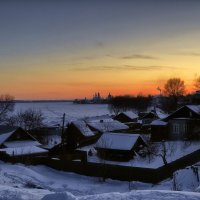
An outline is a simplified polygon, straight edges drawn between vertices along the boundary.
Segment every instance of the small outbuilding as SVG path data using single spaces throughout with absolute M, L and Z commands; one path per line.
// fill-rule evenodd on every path
M 97 142 L 95 146 L 95 148 L 97 151 L 97 155 L 101 158 L 106 160 L 121 161 L 128 161 L 134 157 L 137 153 L 140 154 L 141 150 L 145 147 L 147 146 L 145 142 L 139 134 L 118 133 L 115 133 L 107 132 L 102 135 Z
M 127 112 L 122 112 L 115 116 L 113 119 L 123 123 L 136 122 L 137 122 L 138 118 L 138 115 L 131 111 L 125 111 Z
M 74 149 L 81 146 L 84 146 L 92 144 L 96 142 L 100 135 L 97 133 L 91 130 L 87 124 L 82 120 L 75 120 L 77 121 L 72 121 L 68 126 L 64 134 L 64 137 L 69 148 Z

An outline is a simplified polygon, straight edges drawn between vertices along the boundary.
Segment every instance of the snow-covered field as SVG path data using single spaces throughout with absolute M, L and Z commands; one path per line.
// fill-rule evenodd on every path
M 21 164 L 13 165 L 2 162 L 0 164 L 0 200 L 41 200 L 39 199 L 48 200 L 64 200 L 68 199 L 81 200 L 105 200 L 109 199 L 122 200 L 128 199 L 138 200 L 142 199 L 147 200 L 168 200 L 166 199 L 175 200 L 183 200 L 181 199 L 195 200 L 200 199 L 200 193 L 188 192 L 173 192 L 172 189 L 173 181 L 167 180 L 159 184 L 155 185 L 136 182 L 124 182 L 112 180 L 106 180 L 105 182 L 101 182 L 98 178 L 88 177 L 66 172 L 58 171 L 45 166 L 25 166 Z
M 104 104 L 73 104 L 73 102 L 30 102 L 28 103 L 16 103 L 15 106 L 15 112 L 22 111 L 26 110 L 30 108 L 32 109 L 41 110 L 44 115 L 45 121 L 45 123 L 52 125 L 57 124 L 61 124 L 62 122 L 62 117 L 64 112 L 66 115 L 66 122 L 82 118 L 93 116 L 98 116 L 108 114 L 110 114 L 108 109 L 108 105 Z

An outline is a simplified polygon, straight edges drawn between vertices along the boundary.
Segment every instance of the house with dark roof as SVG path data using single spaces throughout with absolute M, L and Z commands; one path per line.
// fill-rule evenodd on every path
M 109 132 L 102 134 L 102 135 L 99 139 L 95 145 L 95 149 L 97 150 L 97 155 L 101 158 L 106 160 L 121 161 L 128 161 L 134 157 L 137 153 L 139 154 L 144 147 L 147 146 L 145 142 L 140 135 L 136 134 L 120 133 L 114 133 Z
M 47 155 L 48 153 L 48 151 L 47 150 L 42 148 L 40 143 L 26 131 L 19 127 L 0 126 L 0 155 L 5 158 L 6 157 L 17 157 L 30 156 Z
M 160 109 L 155 107 L 154 109 L 149 112 L 145 113 L 139 113 L 139 119 L 142 123 L 143 125 L 147 125 L 151 124 L 151 122 L 158 119 L 162 119 L 166 117 L 167 115 Z
M 174 140 L 195 139 L 198 139 L 200 135 L 200 105 L 187 105 L 180 108 L 165 118 L 159 121 L 153 121 L 151 124 L 151 136 L 152 140 L 160 140 L 162 139 L 167 140 L 165 139 Z
M 89 127 L 85 122 L 86 121 L 80 120 L 75 120 L 77 121 L 72 121 L 67 127 L 66 131 L 65 131 L 64 135 L 68 148 L 74 149 L 81 146 L 89 145 L 96 142 L 100 135 L 96 132 L 92 131 Z
M 138 115 L 131 111 L 125 111 L 127 112 L 122 112 L 115 116 L 114 117 L 113 119 L 123 123 L 137 122 L 138 116 Z

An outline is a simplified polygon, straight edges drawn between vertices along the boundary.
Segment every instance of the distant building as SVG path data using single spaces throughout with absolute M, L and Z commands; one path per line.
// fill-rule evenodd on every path
M 94 94 L 92 99 L 87 99 L 85 96 L 85 99 L 76 99 L 75 98 L 74 103 L 79 104 L 106 104 L 111 100 L 112 96 L 109 92 L 108 96 L 105 98 L 103 98 L 100 93 L 101 92 L 98 92 Z

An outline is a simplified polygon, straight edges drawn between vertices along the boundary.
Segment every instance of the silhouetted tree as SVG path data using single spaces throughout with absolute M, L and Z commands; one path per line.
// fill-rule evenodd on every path
M 110 101 L 109 106 L 109 110 L 115 113 L 116 114 L 120 113 L 118 112 L 123 112 L 129 110 L 137 110 L 138 112 L 143 111 L 144 111 L 151 105 L 152 97 L 150 96 L 145 97 L 147 96 L 137 95 L 139 96 L 119 96 L 113 97 Z
M 168 80 L 164 86 L 164 94 L 167 96 L 177 97 L 182 96 L 185 94 L 185 86 L 184 81 L 179 78 L 172 78 Z
M 172 142 L 164 141 L 160 141 L 162 142 L 149 142 L 147 148 L 148 149 L 147 154 L 149 158 L 149 162 L 151 162 L 151 159 L 152 161 L 154 157 L 160 157 L 162 160 L 164 165 L 167 165 L 168 163 L 168 158 L 170 158 L 174 153 L 176 149 L 176 145 Z
M 183 97 L 185 93 L 185 86 L 184 81 L 179 78 L 172 78 L 168 80 L 164 86 L 164 93 L 165 97 L 161 98 L 161 107 L 163 110 L 168 112 L 176 110 L 178 107 L 178 99 L 179 101 L 180 97 Z
M 15 104 L 14 100 L 14 97 L 8 94 L 2 94 L 4 95 L 0 95 L 0 122 L 5 122 L 10 112 L 11 113 L 14 109 Z
M 43 126 L 43 121 L 44 119 L 43 114 L 40 110 L 30 109 L 26 109 L 28 110 L 18 112 L 17 114 L 12 116 L 8 119 L 7 124 L 13 126 L 19 126 L 26 130 L 31 130 L 37 128 L 39 128 Z

